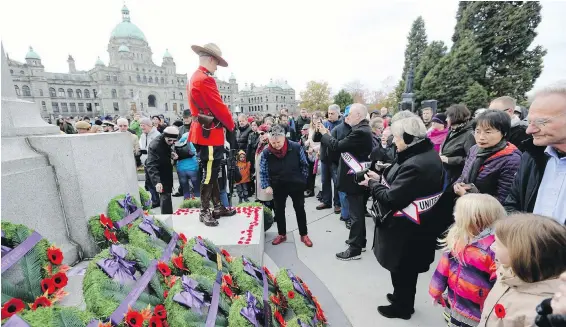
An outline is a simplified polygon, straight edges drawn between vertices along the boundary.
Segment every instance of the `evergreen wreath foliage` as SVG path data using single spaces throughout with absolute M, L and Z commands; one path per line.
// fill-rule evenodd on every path
M 193 199 L 185 199 L 182 203 L 180 207 L 181 208 L 200 208 L 201 206 L 201 202 L 200 198 L 195 198 Z
M 231 263 L 230 270 L 231 274 L 234 279 L 240 290 L 240 294 L 244 295 L 247 291 L 251 292 L 253 296 L 261 302 L 263 299 L 263 282 L 260 278 L 259 282 L 254 276 L 252 276 L 244 270 L 243 257 L 238 257 L 233 259 Z M 278 290 L 273 280 L 269 276 L 267 277 L 268 285 L 269 297 L 275 296 Z M 252 259 L 246 258 L 250 264 L 261 270 L 262 268 L 257 265 Z
M 20 315 L 23 320 L 27 322 L 30 327 L 85 327 L 89 322 L 95 318 L 93 314 L 87 311 L 82 311 L 76 308 L 70 307 L 56 307 L 52 306 L 50 307 L 41 307 L 34 311 L 27 311 Z
M 193 275 L 200 275 L 207 278 L 212 281 L 216 280 L 216 276 L 218 269 L 217 260 L 215 256 L 209 260 L 209 258 L 205 258 L 200 254 L 193 250 L 193 249 L 197 242 L 198 237 L 195 237 L 188 240 L 183 249 L 183 256 L 185 265 Z M 230 264 L 222 254 L 222 250 L 211 242 L 203 238 L 202 240 L 205 246 L 210 252 L 211 256 L 215 254 L 219 255 L 222 261 L 222 268 L 223 274 L 229 274 L 230 270 Z
M 148 211 L 152 209 L 151 194 L 142 187 L 139 187 L 139 193 L 141 204 L 143 208 L 144 211 Z

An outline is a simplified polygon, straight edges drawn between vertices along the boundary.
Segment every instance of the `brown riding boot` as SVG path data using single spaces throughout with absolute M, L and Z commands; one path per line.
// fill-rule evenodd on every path
M 210 208 L 210 204 L 212 193 L 212 184 L 206 184 L 202 183 L 200 192 L 201 194 L 201 209 L 199 217 L 200 221 L 204 223 L 207 226 L 213 227 L 218 225 L 218 223 L 213 217 Z
M 214 206 L 214 208 L 212 214 L 213 218 L 218 219 L 222 217 L 232 216 L 236 214 L 236 210 L 232 208 L 230 209 L 227 208 L 222 205 L 220 199 L 220 195 L 219 186 L 217 181 L 213 181 L 215 182 L 212 182 L 212 202 Z

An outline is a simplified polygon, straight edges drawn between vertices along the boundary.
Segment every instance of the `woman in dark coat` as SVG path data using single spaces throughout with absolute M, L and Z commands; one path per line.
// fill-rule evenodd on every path
M 419 117 L 413 116 L 395 121 L 391 128 L 398 153 L 392 166 L 385 169 L 382 177 L 371 171 L 366 175 L 364 181 L 359 185 L 367 185 L 379 211 L 374 238 L 374 253 L 379 263 L 386 269 L 390 271 L 394 292 L 385 296 L 391 305 L 378 307 L 378 312 L 388 318 L 410 319 L 414 311 L 414 304 L 418 274 L 428 271 L 430 265 L 434 260 L 437 236 L 439 236 L 438 225 L 435 219 L 442 207 L 437 203 L 444 189 L 444 176 L 442 163 L 431 142 L 426 137 L 426 128 Z M 372 169 L 376 166 L 372 162 Z
M 471 148 L 462 173 L 453 187 L 455 194 L 461 196 L 469 192 L 489 194 L 496 198 L 503 204 L 509 193 L 521 161 L 521 153 L 516 146 L 505 139 L 511 128 L 511 119 L 504 111 L 496 110 L 486 110 L 475 119 L 474 126 L 474 135 L 477 143 Z
M 440 153 L 441 159 L 448 174 L 449 181 L 452 185 L 461 174 L 463 169 L 465 160 L 468 155 L 470 149 L 475 143 L 472 124 L 471 113 L 465 105 L 461 104 L 457 104 L 449 107 L 446 112 L 447 120 L 450 126 L 450 131 L 440 149 Z

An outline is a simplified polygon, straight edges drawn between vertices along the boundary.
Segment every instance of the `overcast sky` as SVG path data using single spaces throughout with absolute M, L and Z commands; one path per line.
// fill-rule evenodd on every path
M 154 54 L 153 61 L 160 66 L 164 52 L 167 47 L 177 63 L 177 73 L 192 73 L 197 66 L 197 57 L 190 49 L 191 44 L 218 43 L 230 65 L 218 71 L 218 76 L 224 80 L 233 72 L 242 88 L 244 83 L 267 84 L 270 78 L 287 80 L 299 93 L 309 80 L 327 80 L 335 93 L 345 84 L 357 80 L 372 89 L 381 88 L 384 80 L 395 81 L 400 79 L 407 37 L 412 21 L 421 14 L 425 21 L 428 40 L 442 40 L 449 45 L 455 23 L 457 2 L 351 0 L 347 1 L 295 0 L 276 1 L 252 0 L 183 1 L 179 0 L 130 0 L 125 3 L 130 9 L 131 21 L 143 31 Z M 0 24 L 1 36 L 5 50 L 12 59 L 23 61 L 29 45 L 33 46 L 48 71 L 68 72 L 67 57 L 70 53 L 75 59 L 78 70 L 92 69 L 98 55 L 108 64 L 107 47 L 111 31 L 121 20 L 122 1 L 116 0 L 87 1 L 83 0 L 26 1 L 2 1 Z M 534 88 L 563 79 L 566 75 L 566 2 L 543 2 L 542 19 L 535 42 L 549 51 L 544 60 L 545 67 Z

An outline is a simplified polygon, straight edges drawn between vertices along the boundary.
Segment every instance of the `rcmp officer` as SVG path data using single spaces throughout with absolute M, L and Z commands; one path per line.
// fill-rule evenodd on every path
M 187 87 L 187 93 L 189 97 L 189 104 L 193 120 L 189 134 L 189 139 L 197 148 L 200 153 L 200 158 L 203 174 L 201 184 L 201 204 L 200 221 L 209 226 L 218 226 L 217 219 L 223 216 L 232 216 L 237 212 L 233 209 L 227 208 L 221 204 L 218 180 L 219 167 L 224 154 L 225 130 L 228 142 L 235 143 L 233 132 L 235 125 L 231 113 L 221 99 L 213 74 L 219 66 L 227 68 L 228 64 L 222 57 L 222 53 L 219 47 L 212 42 L 203 46 L 193 45 L 192 50 L 199 55 L 200 66 L 192 76 Z M 214 207 L 211 212 L 210 208 L 210 200 L 212 200 Z

